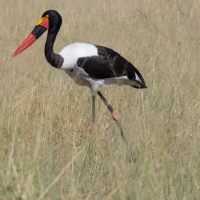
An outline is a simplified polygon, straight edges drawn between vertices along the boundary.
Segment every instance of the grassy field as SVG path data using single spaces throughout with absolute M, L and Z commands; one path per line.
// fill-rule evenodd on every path
M 20 1 L 12 0 L 4 2 L 0 0 L 2 5 L 0 9 L 0 39 L 1 43 L 0 50 L 1 59 L 0 76 L 0 199 L 17 200 L 28 200 L 45 199 L 49 200 L 78 199 L 99 200 L 103 199 L 150 200 L 160 199 L 196 200 L 200 199 L 200 63 L 199 47 L 200 43 L 200 1 L 164 0 L 147 1 L 143 0 L 107 0 L 98 1 L 90 0 L 68 0 Z M 126 147 L 122 140 L 118 129 L 109 112 L 97 96 L 97 119 L 95 131 L 91 136 L 88 131 L 91 123 L 91 95 L 89 89 L 77 86 L 63 71 L 52 68 L 46 61 L 43 53 L 46 33 L 32 46 L 17 57 L 11 58 L 12 54 L 34 27 L 43 13 L 49 9 L 55 9 L 63 16 L 63 24 L 56 40 L 54 49 L 57 53 L 66 45 L 73 42 L 85 42 L 106 46 L 114 49 L 134 64 L 142 74 L 146 81 L 148 89 L 144 90 L 136 90 L 127 86 L 122 87 L 114 86 L 102 88 L 102 92 L 114 108 L 118 111 L 124 132 L 134 155 L 134 159 L 130 158 Z

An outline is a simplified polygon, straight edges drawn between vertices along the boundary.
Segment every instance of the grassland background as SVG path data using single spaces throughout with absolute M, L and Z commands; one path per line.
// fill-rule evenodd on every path
M 0 199 L 93 199 L 146 199 L 200 199 L 200 108 L 200 72 L 199 68 L 200 58 L 199 50 L 200 40 L 200 1 L 172 0 L 115 0 L 103 0 L 99 1 L 89 0 L 66 0 L 20 1 L 12 0 L 6 1 L 0 0 L 1 4 L 0 9 L 0 53 L 1 57 L 0 76 Z M 46 33 L 30 48 L 15 58 L 11 58 L 12 53 L 32 30 L 44 11 L 49 9 L 55 9 L 63 16 L 63 23 L 55 44 L 54 51 L 58 52 L 66 45 L 73 42 L 85 42 L 107 46 L 116 50 L 134 64 L 144 76 L 148 86 L 146 90 L 136 90 L 126 86 L 122 87 L 114 86 L 102 88 L 102 92 L 118 112 L 124 131 L 134 155 L 134 160 L 127 158 L 127 149 L 120 137 L 119 130 L 111 118 L 110 114 L 97 96 L 97 120 L 95 132 L 90 137 L 89 130 L 91 119 L 91 95 L 89 89 L 77 86 L 63 71 L 56 70 L 48 65 L 43 54 Z

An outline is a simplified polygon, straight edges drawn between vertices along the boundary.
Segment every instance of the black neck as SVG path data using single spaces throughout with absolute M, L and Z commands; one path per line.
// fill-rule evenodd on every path
M 47 39 L 45 45 L 45 56 L 48 63 L 52 66 L 56 68 L 60 68 L 64 60 L 59 54 L 55 54 L 53 50 L 53 46 L 58 32 L 60 28 L 61 24 L 58 24 L 52 27 L 53 26 L 51 26 L 48 31 Z

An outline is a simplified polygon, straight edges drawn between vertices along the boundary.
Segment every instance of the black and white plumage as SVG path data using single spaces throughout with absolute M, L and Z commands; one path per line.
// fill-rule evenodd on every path
M 108 103 L 104 96 L 100 93 L 100 87 L 109 85 L 113 84 L 122 85 L 128 85 L 138 89 L 145 88 L 147 87 L 143 78 L 139 71 L 129 62 L 118 53 L 113 50 L 106 47 L 91 44 L 83 43 L 76 43 L 70 44 L 63 48 L 58 54 L 54 53 L 53 48 L 54 42 L 56 38 L 58 32 L 62 23 L 62 19 L 59 13 L 53 10 L 49 10 L 43 14 L 41 19 L 30 34 L 14 53 L 13 56 L 15 56 L 20 53 L 27 48 L 32 44 L 48 29 L 47 39 L 45 45 L 45 56 L 49 64 L 54 67 L 65 71 L 78 85 L 87 86 L 91 89 L 92 95 L 92 120 L 91 133 L 93 129 L 95 121 L 95 96 L 97 93 L 106 105 L 112 114 L 114 120 L 116 121 L 120 128 L 122 136 L 123 138 L 123 132 L 120 125 L 118 121 L 118 115 Z
M 129 62 L 116 52 L 108 48 L 84 43 L 74 43 L 65 47 L 59 54 L 64 60 L 64 61 L 60 68 L 64 70 L 78 85 L 87 85 L 91 90 L 94 95 L 98 92 L 100 87 L 109 85 L 113 84 L 122 85 L 129 85 L 136 88 L 146 88 L 146 84 L 145 84 L 144 80 L 138 70 Z

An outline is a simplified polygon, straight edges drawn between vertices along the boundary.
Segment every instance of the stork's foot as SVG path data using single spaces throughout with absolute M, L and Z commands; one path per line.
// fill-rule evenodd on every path
M 117 121 L 119 120 L 119 117 L 116 111 L 114 111 L 111 113 L 114 120 Z
M 91 135 L 95 127 L 95 123 L 92 123 L 90 129 L 90 133 Z

